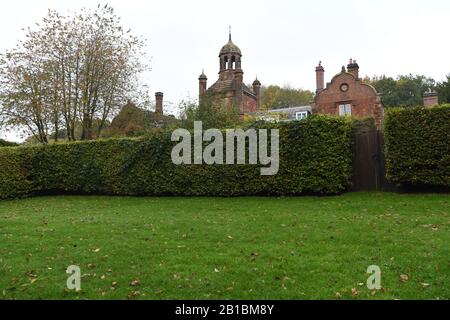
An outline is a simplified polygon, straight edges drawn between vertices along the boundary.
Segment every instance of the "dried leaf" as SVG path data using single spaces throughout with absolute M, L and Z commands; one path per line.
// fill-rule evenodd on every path
M 401 282 L 405 282 L 409 280 L 409 279 L 408 275 L 402 274 L 400 276 L 400 280 Z
M 129 284 L 132 286 L 136 286 L 140 285 L 140 281 L 137 279 L 135 280 L 134 280 Z

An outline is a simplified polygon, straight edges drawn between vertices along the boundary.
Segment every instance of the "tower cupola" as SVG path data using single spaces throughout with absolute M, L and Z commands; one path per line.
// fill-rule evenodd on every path
M 224 45 L 220 51 L 219 55 L 220 61 L 220 70 L 219 74 L 230 71 L 241 70 L 241 59 L 242 55 L 241 51 L 238 46 L 233 43 L 231 36 L 231 30 L 229 34 L 229 39 L 228 43 Z

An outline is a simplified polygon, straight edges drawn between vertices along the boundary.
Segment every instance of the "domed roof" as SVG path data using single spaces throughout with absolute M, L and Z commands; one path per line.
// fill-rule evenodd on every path
M 221 50 L 219 55 L 232 54 L 237 54 L 242 55 L 241 51 L 238 46 L 237 46 L 232 42 L 231 37 L 231 33 L 229 36 L 229 40 L 227 44 L 223 46 Z
M 207 76 L 204 74 L 204 70 L 202 70 L 202 74 L 199 76 L 199 80 L 207 80 Z
M 253 86 L 261 86 L 261 82 L 259 81 L 257 77 L 256 78 L 254 82 L 253 81 Z

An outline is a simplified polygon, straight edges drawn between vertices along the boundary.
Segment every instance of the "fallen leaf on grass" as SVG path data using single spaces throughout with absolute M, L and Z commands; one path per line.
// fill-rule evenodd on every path
M 128 298 L 133 298 L 138 297 L 142 294 L 141 293 L 140 291 L 135 291 L 131 292 L 129 295 L 128 293 Z
M 358 294 L 358 292 L 356 288 L 352 288 L 351 293 L 352 291 L 352 296 L 357 296 Z
M 134 280 L 129 284 L 132 286 L 136 286 L 140 285 L 140 281 L 137 279 L 135 280 Z
M 425 288 L 429 287 L 431 285 L 428 283 L 421 283 L 422 287 Z
M 409 280 L 409 279 L 408 275 L 402 274 L 400 276 L 400 280 L 401 282 L 405 282 Z

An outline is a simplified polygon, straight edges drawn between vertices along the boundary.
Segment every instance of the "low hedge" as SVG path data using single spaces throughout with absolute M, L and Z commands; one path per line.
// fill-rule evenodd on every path
M 387 177 L 391 182 L 409 186 L 425 186 L 450 187 L 450 104 L 431 108 L 420 107 L 407 109 L 393 109 L 388 112 L 385 122 L 385 138 Z
M 261 165 L 174 165 L 171 160 L 171 150 L 176 143 L 171 141 L 171 132 L 161 132 L 150 137 L 135 139 L 116 139 L 48 145 L 32 147 L 6 148 L 0 151 L 0 178 L 6 182 L 0 192 L 0 198 L 11 198 L 31 194 L 69 193 L 125 195 L 190 195 L 227 196 L 252 195 L 336 194 L 344 191 L 351 185 L 352 166 L 351 143 L 351 120 L 325 116 L 314 116 L 300 122 L 258 125 L 257 128 L 280 129 L 280 170 L 276 176 L 260 176 Z M 10 185 L 15 176 L 16 182 Z

